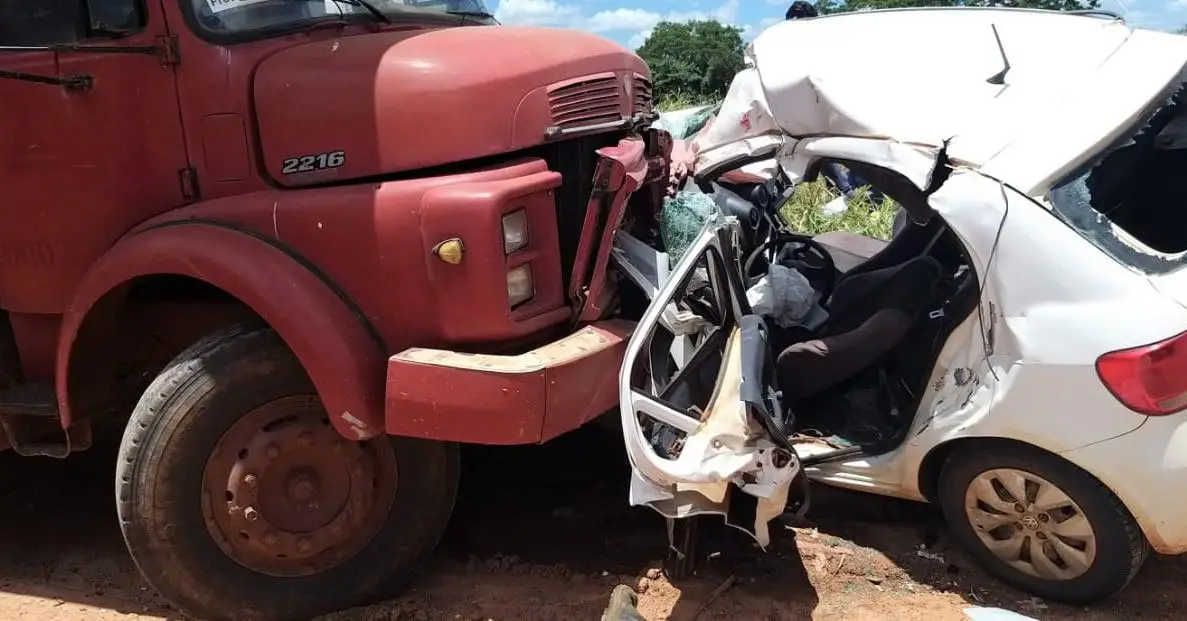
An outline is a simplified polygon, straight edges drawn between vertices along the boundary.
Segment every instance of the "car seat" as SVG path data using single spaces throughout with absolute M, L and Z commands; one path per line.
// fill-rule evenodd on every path
M 779 385 L 785 402 L 794 403 L 820 394 L 877 362 L 906 336 L 939 284 L 942 276 L 942 265 L 932 257 L 923 256 L 911 259 L 901 264 L 854 274 L 839 281 L 829 305 L 830 318 L 814 338 L 789 345 L 779 354 L 776 364 Z
M 929 254 L 947 227 L 941 219 L 932 217 L 922 225 L 908 226 L 868 260 L 841 275 L 826 305 L 830 318 L 814 335 L 785 345 L 776 362 L 778 381 L 785 403 L 792 404 L 821 394 L 875 364 L 905 338 L 936 292 L 943 276 L 943 265 Z M 881 169 L 874 168 L 866 174 L 876 178 L 883 190 L 909 211 L 928 213 L 926 194 L 905 179 Z

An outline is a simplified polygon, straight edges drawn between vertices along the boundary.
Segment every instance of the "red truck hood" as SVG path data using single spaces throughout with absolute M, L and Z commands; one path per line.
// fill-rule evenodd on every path
M 291 187 L 412 170 L 524 149 L 545 142 L 545 130 L 554 123 L 549 91 L 589 77 L 613 78 L 615 86 L 650 77 L 646 65 L 630 51 L 608 40 L 574 31 L 528 27 L 474 26 L 430 30 L 382 32 L 307 43 L 285 49 L 261 61 L 254 78 L 254 99 L 263 156 L 269 175 L 282 185 Z M 625 117 L 633 111 L 629 85 L 616 94 Z

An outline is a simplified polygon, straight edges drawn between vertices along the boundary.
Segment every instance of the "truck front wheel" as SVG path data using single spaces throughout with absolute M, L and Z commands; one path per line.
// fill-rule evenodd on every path
M 318 614 L 367 603 L 397 594 L 431 553 L 443 533 L 456 497 L 459 467 L 457 446 L 405 438 L 378 438 L 362 443 L 346 441 L 337 434 L 301 365 L 272 329 L 244 324 L 207 337 L 175 358 L 148 388 L 135 409 L 122 440 L 116 478 L 118 516 L 127 546 L 148 583 L 185 613 L 203 619 L 267 620 L 308 619 Z

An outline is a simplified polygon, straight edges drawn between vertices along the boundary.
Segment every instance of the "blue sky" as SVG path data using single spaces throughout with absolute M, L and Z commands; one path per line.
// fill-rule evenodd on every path
M 662 19 L 677 21 L 710 18 L 742 27 L 748 39 L 782 17 L 791 0 L 487 0 L 487 5 L 503 23 L 570 27 L 597 33 L 633 47 L 640 45 L 656 22 Z M 1125 15 L 1131 24 L 1154 29 L 1173 30 L 1187 23 L 1187 0 L 1102 0 L 1101 7 Z

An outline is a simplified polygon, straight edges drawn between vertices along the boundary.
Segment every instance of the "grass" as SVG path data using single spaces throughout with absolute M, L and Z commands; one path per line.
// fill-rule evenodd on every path
M 894 218 L 899 206 L 888 198 L 879 207 L 869 199 L 865 188 L 857 190 L 855 197 L 849 200 L 848 210 L 839 215 L 830 217 L 824 214 L 821 208 L 838 195 L 822 179 L 813 182 L 801 184 L 791 199 L 780 209 L 785 222 L 795 231 L 813 236 L 828 232 L 841 230 L 877 239 L 890 240 Z
M 719 102 L 715 100 L 706 100 L 701 97 L 680 93 L 663 96 L 655 103 L 655 109 L 662 113 L 680 109 L 708 105 L 713 105 Z
M 855 197 L 849 201 L 849 209 L 840 215 L 831 217 L 823 214 L 822 207 L 838 195 L 823 179 L 800 185 L 793 197 L 781 210 L 784 219 L 793 229 L 804 234 L 815 235 L 840 230 L 878 239 L 890 239 L 893 221 L 899 205 L 888 199 L 879 206 L 870 201 L 864 188 L 858 190 Z M 692 96 L 677 94 L 661 98 L 656 104 L 658 111 L 663 112 L 717 103 Z

